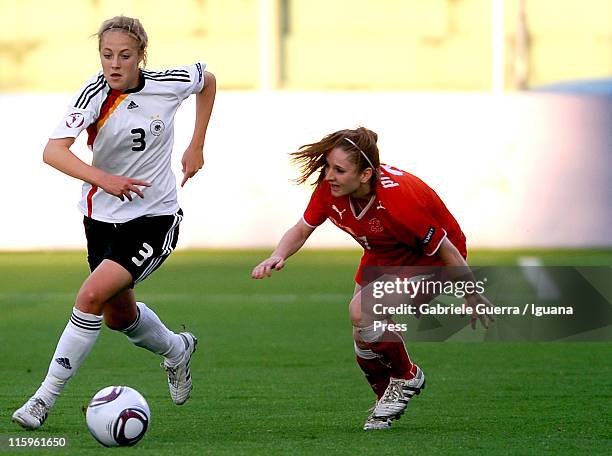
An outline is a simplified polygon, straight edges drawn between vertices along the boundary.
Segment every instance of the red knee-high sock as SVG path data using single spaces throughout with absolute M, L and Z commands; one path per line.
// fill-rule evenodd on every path
M 360 356 L 356 355 L 357 362 L 378 399 L 380 399 L 384 393 L 390 381 L 390 374 L 388 366 L 382 363 L 378 358 L 370 359 L 361 358 Z
M 383 362 L 389 365 L 389 370 L 391 377 L 406 379 L 410 379 L 414 377 L 416 373 L 416 367 L 411 361 L 409 357 L 402 337 L 395 332 L 386 330 L 383 335 L 380 341 L 368 344 L 370 349 L 375 353 L 383 357 Z

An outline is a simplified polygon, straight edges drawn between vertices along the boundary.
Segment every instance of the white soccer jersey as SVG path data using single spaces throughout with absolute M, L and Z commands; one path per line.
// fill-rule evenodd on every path
M 176 180 L 171 168 L 171 159 L 174 135 L 174 116 L 182 101 L 192 94 L 200 92 L 204 86 L 204 64 L 197 64 L 161 71 L 142 70 L 139 86 L 124 92 L 110 89 L 101 71 L 88 81 L 69 107 L 65 117 L 51 135 L 51 139 L 76 137 L 86 128 L 88 133 L 88 144 L 93 152 L 92 165 L 109 173 L 151 182 L 151 187 L 143 188 L 144 199 L 133 194 L 133 201 L 119 199 L 88 183 L 84 183 L 79 208 L 85 215 L 104 222 L 121 223 L 143 216 L 172 214 L 178 211 Z

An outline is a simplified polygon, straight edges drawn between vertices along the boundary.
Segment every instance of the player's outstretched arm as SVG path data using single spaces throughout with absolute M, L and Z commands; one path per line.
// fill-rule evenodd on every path
M 284 234 L 275 250 L 270 256 L 255 267 L 250 276 L 255 279 L 261 279 L 265 277 L 270 277 L 273 269 L 279 271 L 284 267 L 286 259 L 295 253 L 303 246 L 305 242 L 315 229 L 305 223 L 300 219 L 297 223 Z
M 182 158 L 182 171 L 184 175 L 181 183 L 181 187 L 203 167 L 204 163 L 203 149 L 206 133 L 213 107 L 216 94 L 216 77 L 211 73 L 206 71 L 204 74 L 205 81 L 203 90 L 196 95 L 196 116 L 193 136 L 191 141 Z
M 43 154 L 43 161 L 47 164 L 68 175 L 97 186 L 101 188 L 106 192 L 119 198 L 123 201 L 124 197 L 131 201 L 132 199 L 131 192 L 135 193 L 142 198 L 144 198 L 144 194 L 138 186 L 148 187 L 152 185 L 148 182 L 123 176 L 118 176 L 109 174 L 96 167 L 87 164 L 78 158 L 70 149 L 76 138 L 62 138 L 60 139 L 50 139 L 45 148 Z
M 442 243 L 437 253 L 440 257 L 446 266 L 450 266 L 456 276 L 456 280 L 467 280 L 475 284 L 476 280 L 468 264 L 452 242 L 445 238 Z M 491 307 L 493 306 L 484 294 L 474 293 L 465 297 L 466 305 L 472 308 L 471 321 L 472 329 L 475 329 L 477 319 L 479 319 L 484 328 L 488 328 L 489 323 L 494 321 L 493 317 L 489 315 L 484 316 L 476 314 L 476 305 L 481 304 Z

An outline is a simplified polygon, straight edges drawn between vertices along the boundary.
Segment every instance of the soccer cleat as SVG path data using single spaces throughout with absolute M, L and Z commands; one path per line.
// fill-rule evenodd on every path
M 403 379 L 391 378 L 388 386 L 380 400 L 377 403 L 372 413 L 372 418 L 394 420 L 399 419 L 404 412 L 410 399 L 415 395 L 420 394 L 421 390 L 425 388 L 425 377 L 421 369 L 417 365 L 417 372 L 414 378 L 409 380 Z
M 20 408 L 13 413 L 12 417 L 12 421 L 15 422 L 24 428 L 32 430 L 39 428 L 45 422 L 51 407 L 46 404 L 43 400 L 37 397 L 33 396 Z
M 166 371 L 168 379 L 168 384 L 171 398 L 175 404 L 180 405 L 184 404 L 189 397 L 192 389 L 192 380 L 189 367 L 192 354 L 196 351 L 197 339 L 191 332 L 184 332 L 179 334 L 183 339 L 185 346 L 185 351 L 181 360 L 176 366 L 168 366 L 165 360 L 162 366 Z
M 364 424 L 363 429 L 367 431 L 372 430 L 387 429 L 391 427 L 392 421 L 387 418 L 379 418 L 374 416 L 374 410 L 378 404 L 377 400 L 375 404 L 370 410 L 370 414 L 366 420 Z

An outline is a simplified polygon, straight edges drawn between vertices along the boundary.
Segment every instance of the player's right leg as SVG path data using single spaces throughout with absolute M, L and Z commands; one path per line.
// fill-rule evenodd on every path
M 89 353 L 96 341 L 101 329 L 102 316 L 104 303 L 120 291 L 128 287 L 131 283 L 131 277 L 124 268 L 111 261 L 105 260 L 91 274 L 82 286 L 77 296 L 75 306 L 72 310 L 72 314 L 59 340 L 49 366 L 48 372 L 40 387 L 30 399 L 12 415 L 12 420 L 27 429 L 36 429 L 42 425 L 58 397 L 68 382 L 74 375 Z
M 354 347 L 357 362 L 378 399 L 381 398 L 389 382 L 390 375 L 389 370 L 389 366 L 382 362 L 382 357 L 371 350 L 368 344 L 364 342 L 355 331 L 353 331 Z M 357 302 L 357 298 L 362 288 L 357 284 L 355 288 L 354 297 L 349 306 L 349 312 L 353 325 L 357 325 L 370 324 L 370 320 L 366 320 L 366 318 L 363 314 L 360 307 Z
M 385 392 L 390 380 L 389 366 L 383 363 L 381 356 L 370 350 L 368 344 L 364 343 L 354 332 L 354 341 L 355 359 L 376 396 L 376 401 L 369 414 L 363 426 L 363 430 L 388 429 L 391 425 L 391 420 L 385 418 L 381 419 L 374 416 L 374 409 Z M 356 306 L 353 300 L 349 306 L 349 313 L 354 326 L 357 322 L 362 323 L 362 314 L 360 306 Z M 354 295 L 358 295 L 361 289 L 360 285 L 356 285 Z
M 354 329 L 353 334 L 355 342 L 363 351 L 367 350 L 377 356 L 379 361 L 388 368 L 387 372 L 389 376 L 385 391 L 382 395 L 377 394 L 377 401 L 373 411 L 366 421 L 363 429 L 381 429 L 390 426 L 390 421 L 397 419 L 403 414 L 410 399 L 421 391 L 425 384 L 423 372 L 409 358 L 403 339 L 400 334 L 373 323 L 383 317 L 375 315 L 362 298 L 364 290 L 357 288 L 355 294 L 349 306 L 349 310 Z M 384 426 L 384 422 L 388 422 L 389 426 Z
M 358 346 L 363 344 L 358 344 L 355 340 L 354 345 L 356 356 L 356 360 L 375 394 L 377 399 L 368 416 L 363 427 L 364 430 L 386 429 L 391 427 L 391 420 L 384 418 L 379 418 L 374 415 L 374 411 L 380 400 L 383 396 L 389 384 L 390 378 L 389 368 L 382 361 L 379 355 L 364 347 Z

